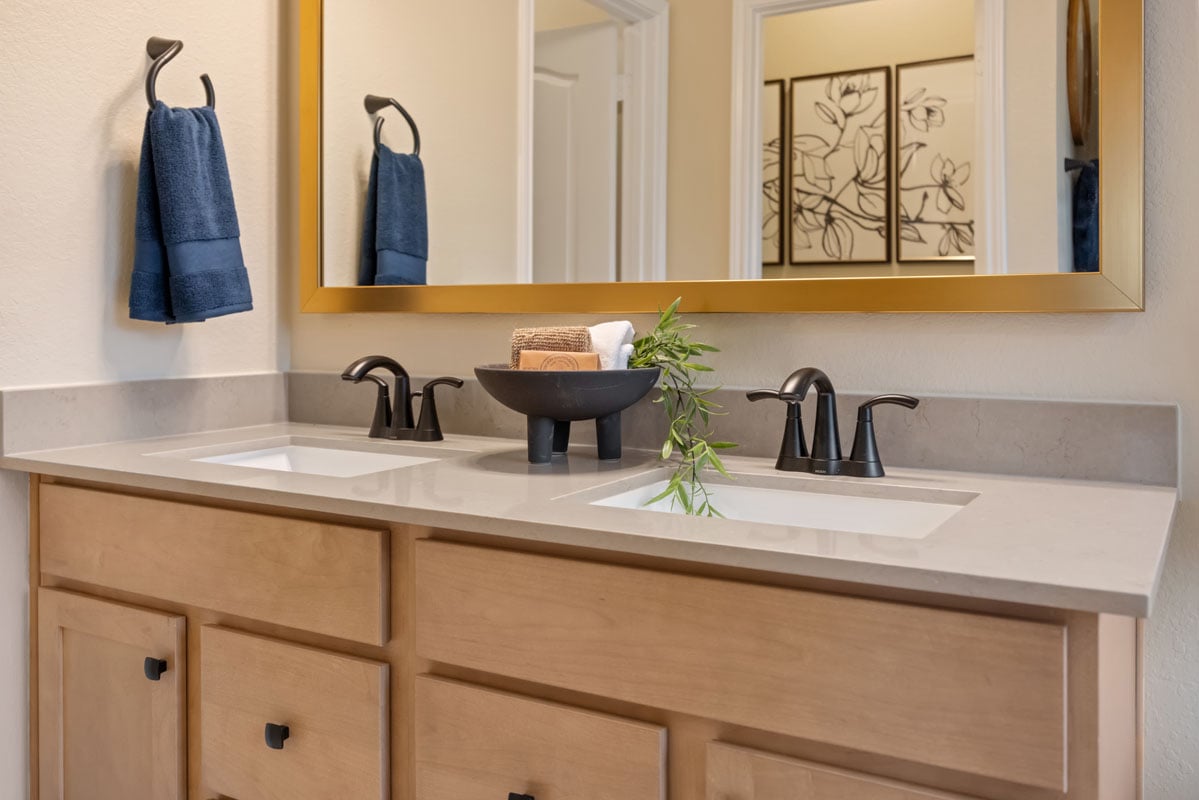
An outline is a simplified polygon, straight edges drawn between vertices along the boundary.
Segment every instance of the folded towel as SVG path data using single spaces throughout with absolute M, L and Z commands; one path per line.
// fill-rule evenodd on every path
M 362 249 L 358 281 L 359 285 L 423 285 L 427 283 L 428 236 L 427 223 L 427 206 L 424 168 L 419 156 L 395 153 L 381 143 L 372 159 L 363 228 Z
M 130 299 L 130 316 L 134 319 L 169 323 L 198 321 L 252 309 L 251 291 L 239 241 L 240 233 L 221 133 L 214 111 L 207 107 L 195 109 L 169 108 L 160 101 L 147 114 L 139 171 L 134 263 Z
M 622 347 L 633 343 L 635 334 L 633 324 L 628 321 L 614 321 L 591 326 L 589 330 L 593 351 L 600 355 L 601 369 L 606 370 L 627 368 L 627 358 L 621 366 L 620 361 Z
M 576 327 L 553 327 L 516 329 L 512 334 L 510 368 L 519 369 L 521 352 L 528 350 L 592 353 L 592 342 L 587 327 Z

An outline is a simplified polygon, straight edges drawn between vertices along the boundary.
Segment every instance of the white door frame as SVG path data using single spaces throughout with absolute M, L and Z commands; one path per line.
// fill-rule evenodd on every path
M 622 279 L 628 281 L 666 280 L 667 151 L 669 79 L 669 5 L 667 0 L 586 0 L 625 24 L 625 71 L 631 75 L 624 97 L 621 248 Z M 517 280 L 524 283 L 533 282 L 533 184 L 534 0 L 520 0 L 518 13 L 519 37 L 518 47 L 517 260 Z
M 767 17 L 857 2 L 865 0 L 733 0 L 733 39 L 730 202 L 730 279 L 738 280 L 762 278 L 762 247 L 761 226 L 762 204 L 761 89 L 763 82 L 763 24 Z M 1006 220 L 1004 183 L 1005 163 L 1003 72 L 1004 57 L 1003 0 L 976 0 L 976 64 L 979 71 L 978 140 L 980 169 L 977 173 L 988 191 L 978 193 L 979 223 L 976 238 L 979 262 L 987 264 L 986 272 L 1006 272 L 1005 238 Z

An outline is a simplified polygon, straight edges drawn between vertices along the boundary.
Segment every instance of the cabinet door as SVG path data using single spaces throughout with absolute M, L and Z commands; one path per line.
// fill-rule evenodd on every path
M 970 800 L 964 797 L 777 756 L 748 749 L 712 742 L 707 749 L 707 800 L 854 800 Z
M 185 618 L 100 600 L 83 595 L 51 589 L 39 589 L 39 748 L 41 797 L 45 800 L 182 800 L 185 796 Z

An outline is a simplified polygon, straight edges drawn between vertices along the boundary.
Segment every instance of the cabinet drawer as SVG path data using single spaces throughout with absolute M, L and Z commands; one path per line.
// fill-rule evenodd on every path
M 718 743 L 711 743 L 707 749 L 707 800 L 870 800 L 969 800 L 961 796 L 808 763 Z
M 50 484 L 42 487 L 40 495 L 41 568 L 45 574 L 365 643 L 384 644 L 387 640 L 388 532 L 248 513 Z
M 259 800 L 297 800 L 301 798 L 385 798 L 389 797 L 388 665 L 303 647 L 206 625 L 201 632 L 201 768 L 205 790 L 229 797 Z M 279 750 L 268 746 L 266 725 L 287 726 L 288 734 Z
M 665 800 L 666 731 L 661 727 L 421 675 L 416 682 L 416 796 L 422 800 L 494 800 L 514 794 L 535 796 L 538 800 Z
M 417 651 L 428 659 L 953 770 L 1057 790 L 1065 788 L 1065 626 L 495 550 L 426 540 L 418 543 L 416 569 Z

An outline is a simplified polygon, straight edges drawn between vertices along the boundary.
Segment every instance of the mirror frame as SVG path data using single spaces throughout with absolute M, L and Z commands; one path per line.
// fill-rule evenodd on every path
M 681 295 L 686 311 L 743 313 L 1030 312 L 1103 312 L 1144 311 L 1144 0 L 1099 0 L 1100 148 L 1100 272 L 914 277 L 805 278 L 781 280 L 725 280 L 590 284 L 528 284 L 392 287 L 325 287 L 320 285 L 321 204 L 320 187 L 322 32 L 322 0 L 299 0 L 299 228 L 300 308 L 305 313 L 395 312 L 400 313 L 654 313 Z

